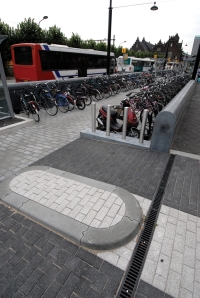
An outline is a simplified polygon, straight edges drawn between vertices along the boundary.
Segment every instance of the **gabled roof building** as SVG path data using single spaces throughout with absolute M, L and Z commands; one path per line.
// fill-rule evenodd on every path
M 135 52 L 152 52 L 155 54 L 161 54 L 165 56 L 171 60 L 179 60 L 179 62 L 182 58 L 182 42 L 179 42 L 179 35 L 177 34 L 173 36 L 169 36 L 169 37 L 168 41 L 163 43 L 160 39 L 157 44 L 153 45 L 152 43 L 148 42 L 147 43 L 144 37 L 141 42 L 139 39 L 139 36 L 133 45 L 131 49 L 132 50 Z

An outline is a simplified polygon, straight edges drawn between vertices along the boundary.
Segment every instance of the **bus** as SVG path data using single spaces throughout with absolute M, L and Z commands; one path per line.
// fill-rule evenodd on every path
M 146 58 L 127 57 L 125 60 L 123 56 L 119 56 L 117 59 L 117 67 L 119 72 L 142 72 L 150 70 L 153 66 L 155 61 L 154 59 Z
M 16 82 L 40 81 L 43 80 L 52 80 L 62 78 L 70 78 L 83 77 L 106 74 L 107 70 L 107 52 L 90 49 L 73 48 L 63 45 L 40 43 L 21 43 L 19 44 L 15 44 L 11 46 L 11 51 L 14 75 Z M 110 73 L 116 72 L 116 60 L 114 53 L 110 53 Z

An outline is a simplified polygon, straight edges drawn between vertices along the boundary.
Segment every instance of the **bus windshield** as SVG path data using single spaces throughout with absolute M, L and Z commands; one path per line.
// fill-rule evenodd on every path
M 21 65 L 31 65 L 33 64 L 32 55 L 32 50 L 30 46 L 23 46 L 21 47 L 16 47 L 14 48 L 15 58 L 15 63 Z

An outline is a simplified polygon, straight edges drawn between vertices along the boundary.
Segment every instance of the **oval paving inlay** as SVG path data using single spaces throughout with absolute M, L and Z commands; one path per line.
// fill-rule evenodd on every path
M 115 225 L 120 222 L 125 215 L 125 205 L 122 199 L 114 193 L 82 183 L 40 170 L 31 170 L 33 171 L 24 172 L 13 179 L 10 184 L 10 189 L 14 192 L 38 203 L 42 205 L 94 228 L 108 228 Z

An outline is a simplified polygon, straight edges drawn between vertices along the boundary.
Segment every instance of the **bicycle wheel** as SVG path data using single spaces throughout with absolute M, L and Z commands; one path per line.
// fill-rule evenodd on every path
M 139 130 L 133 127 L 131 127 L 127 132 L 127 136 L 135 138 L 139 138 L 140 136 L 140 132 L 138 131 Z
M 151 115 L 148 114 L 147 117 L 145 128 L 145 133 L 146 131 L 149 135 L 151 131 L 151 127 L 152 121 Z M 144 110 L 142 110 L 140 114 L 140 120 L 142 124 L 143 118 Z
M 35 121 L 38 122 L 40 121 L 40 118 L 37 106 L 38 105 L 34 102 L 29 102 L 28 107 L 29 107 L 29 111 L 32 115 Z
M 96 102 L 100 100 L 101 96 L 99 91 L 95 89 L 92 91 L 92 92 L 91 96 L 90 96 L 92 100 L 92 101 L 96 101 Z
M 75 104 L 74 103 L 74 99 L 69 95 L 67 95 L 67 98 L 66 98 L 68 102 L 69 111 L 72 111 L 74 108 Z
M 85 107 L 85 100 L 80 98 L 81 99 L 77 99 L 76 104 L 78 108 L 78 109 L 83 110 Z
M 111 92 L 109 88 L 105 88 L 104 91 L 104 98 L 106 99 L 110 97 L 111 96 Z
M 29 111 L 27 106 L 23 99 L 20 99 L 21 108 L 24 113 L 28 116 L 29 116 Z
M 115 96 L 117 93 L 117 89 L 115 85 L 111 86 L 112 91 L 112 95 Z
M 54 101 L 54 100 L 46 98 L 46 99 L 43 100 L 43 106 L 45 110 L 48 114 L 52 116 L 56 115 L 58 111 L 58 107 Z
M 85 105 L 88 106 L 92 103 L 92 98 L 88 95 L 86 95 L 85 98 Z
M 58 96 L 57 102 L 59 111 L 62 111 L 60 112 L 65 113 L 69 111 L 69 105 L 67 100 L 63 96 L 61 97 Z

